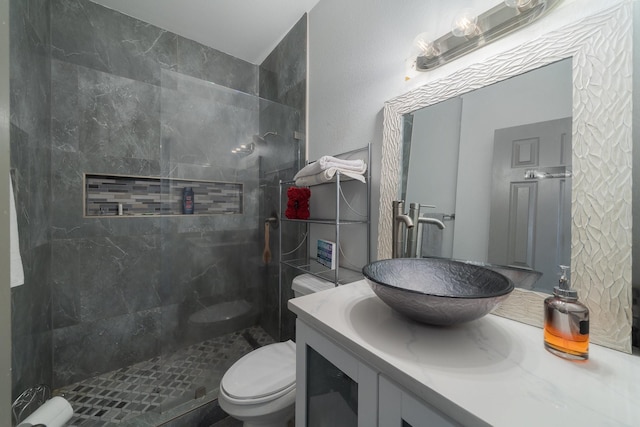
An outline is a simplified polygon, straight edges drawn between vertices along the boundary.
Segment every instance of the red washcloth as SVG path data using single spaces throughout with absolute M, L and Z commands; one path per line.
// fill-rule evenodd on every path
M 287 191 L 288 200 L 287 204 L 287 208 L 285 212 L 285 216 L 290 219 L 308 219 L 310 215 L 309 210 L 309 204 L 310 192 L 309 188 L 289 187 Z

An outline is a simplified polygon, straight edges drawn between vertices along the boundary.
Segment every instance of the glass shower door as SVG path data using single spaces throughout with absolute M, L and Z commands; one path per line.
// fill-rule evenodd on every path
M 157 368 L 162 381 L 156 392 L 164 393 L 159 410 L 166 412 L 184 404 L 199 406 L 204 398 L 216 398 L 221 376 L 236 359 L 254 349 L 245 337 L 249 328 L 256 325 L 262 302 L 257 298 L 259 261 L 256 242 L 258 238 L 258 159 L 249 151 L 240 155 L 232 152 L 237 146 L 250 144 L 253 135 L 258 134 L 259 106 L 257 97 L 176 72 L 164 70 L 161 106 L 162 152 L 161 156 L 163 213 L 161 232 L 162 247 L 160 276 L 161 330 L 159 338 L 161 354 Z M 183 210 L 184 193 L 193 194 L 193 212 Z

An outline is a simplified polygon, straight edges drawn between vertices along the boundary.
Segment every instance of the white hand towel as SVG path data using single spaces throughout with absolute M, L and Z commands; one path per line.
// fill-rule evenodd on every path
M 316 175 L 331 168 L 335 168 L 341 172 L 349 172 L 362 175 L 366 172 L 367 164 L 362 160 L 345 160 L 329 156 L 323 156 L 315 162 L 311 163 L 303 168 L 295 175 L 294 180 L 306 176 Z
M 10 286 L 13 287 L 25 284 L 24 283 L 24 274 L 22 261 L 19 246 L 19 239 L 17 222 L 16 207 L 11 176 L 9 181 L 10 193 L 10 207 L 9 205 L 10 228 Z
M 344 176 L 357 180 L 364 183 L 366 178 L 361 174 L 345 171 L 343 171 L 338 168 L 330 168 L 317 174 L 313 175 L 298 177 L 295 181 L 295 185 L 299 187 L 307 187 L 324 183 L 332 181 L 338 171 Z
M 325 170 L 329 168 L 334 167 L 355 172 L 360 173 L 364 173 L 366 170 L 366 165 L 363 160 L 350 160 L 340 159 L 335 157 L 329 156 L 323 156 L 317 161 L 321 166 Z

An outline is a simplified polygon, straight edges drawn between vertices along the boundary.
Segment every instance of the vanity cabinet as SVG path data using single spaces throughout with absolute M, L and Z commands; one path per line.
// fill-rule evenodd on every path
M 575 364 L 550 353 L 542 346 L 542 329 L 493 315 L 453 328 L 423 326 L 395 312 L 377 297 L 365 280 L 289 300 L 288 307 L 297 317 L 297 426 L 306 426 L 307 377 L 318 375 L 307 367 L 307 354 L 311 347 L 357 383 L 357 404 L 358 426 L 446 426 L 450 425 L 510 427 L 569 426 L 637 426 L 640 419 L 640 372 L 637 355 L 629 355 L 593 344 L 589 349 L 589 361 Z
M 411 394 L 403 390 L 397 385 L 383 375 L 378 375 L 379 402 L 378 411 L 378 426 L 383 427 L 417 427 L 428 426 L 447 427 L 460 425 L 449 418 L 436 409 L 421 401 Z
M 296 427 L 318 427 L 322 426 L 341 427 L 424 427 L 429 426 L 446 427 L 459 425 L 440 412 L 403 389 L 371 366 L 356 357 L 329 338 L 313 329 L 298 318 L 296 326 L 297 369 L 296 376 L 297 388 L 296 393 Z
M 349 353 L 334 343 L 330 339 L 307 326 L 304 322 L 296 320 L 296 427 L 330 426 L 335 427 L 369 427 L 377 425 L 377 409 L 378 395 L 377 372 L 359 361 Z

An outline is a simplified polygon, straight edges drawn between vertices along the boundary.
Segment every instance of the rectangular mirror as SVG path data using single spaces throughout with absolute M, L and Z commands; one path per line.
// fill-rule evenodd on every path
M 571 62 L 572 97 L 571 154 L 571 265 L 573 287 L 577 289 L 581 298 L 591 309 L 591 342 L 631 353 L 631 315 L 632 168 L 632 3 L 625 2 L 476 64 L 390 100 L 385 103 L 382 166 L 380 194 L 380 216 L 378 236 L 378 259 L 391 258 L 391 202 L 401 196 L 403 128 L 408 127 L 405 115 L 470 92 L 565 59 Z M 516 289 L 509 298 L 495 313 L 525 323 L 542 326 L 542 306 L 546 293 Z
M 515 284 L 521 288 L 551 293 L 558 280 L 558 265 L 570 265 L 570 248 L 572 69 L 572 59 L 568 58 L 406 114 L 411 116 L 412 127 L 403 131 L 401 192 L 404 200 L 436 207 L 423 210 L 423 216 L 436 217 L 448 226 L 443 230 L 426 224 L 419 243 L 421 255 L 458 259 L 513 268 L 515 272 L 523 271 L 522 277 L 537 277 L 537 281 L 527 280 Z M 531 270 L 542 275 L 524 275 Z

